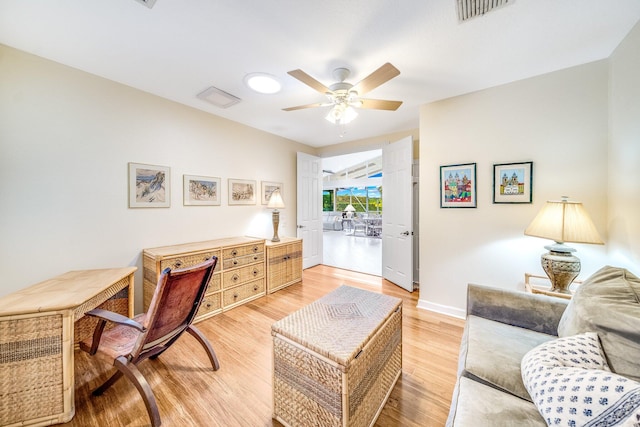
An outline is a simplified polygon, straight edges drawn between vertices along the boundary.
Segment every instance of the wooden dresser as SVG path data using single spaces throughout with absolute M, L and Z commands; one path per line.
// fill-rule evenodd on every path
M 302 280 L 302 239 L 298 238 L 281 237 L 279 242 L 266 241 L 267 267 L 267 293 L 272 293 Z
M 197 316 L 195 322 L 200 321 L 217 314 L 265 295 L 266 291 L 265 274 L 266 270 L 265 259 L 265 239 L 242 237 L 232 237 L 221 239 L 153 248 L 143 250 L 143 261 L 144 273 L 143 294 L 144 310 L 147 310 L 155 290 L 158 278 L 163 270 L 168 267 L 173 269 L 187 267 L 201 262 L 213 256 L 218 256 L 218 262 Z

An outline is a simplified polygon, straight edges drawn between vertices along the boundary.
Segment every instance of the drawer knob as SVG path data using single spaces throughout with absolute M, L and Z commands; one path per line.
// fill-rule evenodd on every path
M 183 265 L 182 261 L 179 261 L 179 260 L 174 263 L 174 268 L 178 268 L 182 266 Z
M 254 252 L 256 252 L 260 249 L 256 246 L 254 246 L 253 249 Z
M 238 298 L 239 295 L 236 293 L 234 293 L 233 296 L 234 300 Z
M 237 281 L 239 278 L 239 276 L 238 275 L 234 275 L 232 278 L 233 281 Z
M 258 286 L 256 285 L 254 285 L 253 290 L 256 291 L 258 290 Z
M 256 260 L 259 258 L 256 256 L 254 256 L 253 259 Z
M 254 276 L 258 275 L 259 271 L 256 269 L 253 270 L 253 274 Z
M 211 308 L 212 306 L 212 304 L 211 303 L 207 303 L 206 306 L 206 308 Z
M 233 255 L 231 256 L 236 256 L 238 252 L 236 251 L 238 250 L 232 250 L 231 254 Z
M 237 259 L 236 261 L 235 259 L 233 262 L 234 265 L 237 265 L 238 263 Z

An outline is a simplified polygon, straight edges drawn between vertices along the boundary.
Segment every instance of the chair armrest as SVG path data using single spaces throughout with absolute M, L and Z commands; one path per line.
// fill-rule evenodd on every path
M 145 328 L 139 323 L 121 314 L 106 310 L 97 308 L 92 310 L 85 313 L 87 315 L 98 318 L 118 324 L 131 327 L 140 331 L 140 332 L 144 332 Z
M 469 284 L 467 292 L 467 315 L 473 315 L 539 332 L 558 336 L 558 325 L 569 300 L 548 296 L 473 284 Z

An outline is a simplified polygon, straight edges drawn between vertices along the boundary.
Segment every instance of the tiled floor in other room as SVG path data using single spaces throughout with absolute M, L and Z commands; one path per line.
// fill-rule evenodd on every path
M 382 239 L 380 238 L 346 234 L 342 231 L 323 231 L 323 264 L 331 266 L 364 273 L 380 276 L 382 275 Z

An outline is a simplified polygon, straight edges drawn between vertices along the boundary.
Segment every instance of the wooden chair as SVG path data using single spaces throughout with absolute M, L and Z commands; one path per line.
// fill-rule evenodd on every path
M 212 347 L 204 335 L 191 323 L 196 315 L 217 262 L 216 256 L 195 266 L 177 270 L 166 269 L 162 272 L 147 312 L 130 319 L 117 313 L 95 308 L 85 314 L 99 318 L 92 340 L 88 338 L 80 343 L 81 349 L 114 365 L 118 369 L 105 383 L 92 392 L 94 396 L 100 395 L 124 375 L 132 382 L 142 396 L 153 427 L 160 426 L 161 422 L 155 397 L 148 383 L 136 365 L 147 358 L 155 359 L 175 342 L 185 331 L 192 335 L 203 346 L 215 371 L 219 369 L 219 363 Z M 105 330 L 106 321 L 117 323 L 115 327 Z

